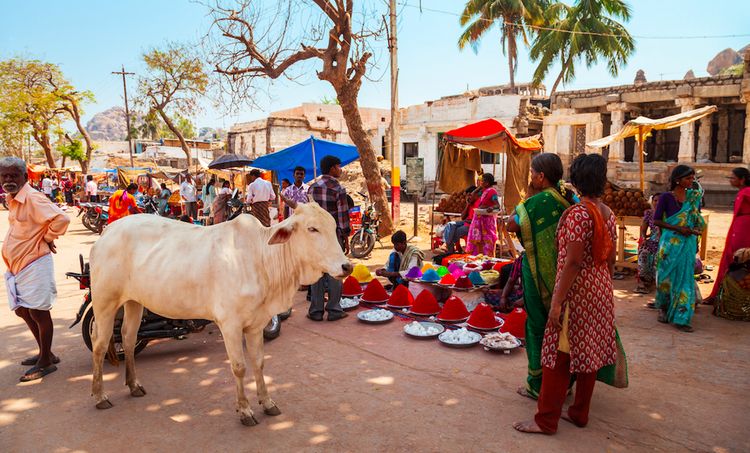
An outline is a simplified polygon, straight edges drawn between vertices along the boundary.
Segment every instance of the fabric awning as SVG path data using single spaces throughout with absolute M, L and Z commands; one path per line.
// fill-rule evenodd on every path
M 641 134 L 645 136 L 652 130 L 657 130 L 675 128 L 702 118 L 718 110 L 716 106 L 711 105 L 697 109 L 681 113 L 655 120 L 647 117 L 640 116 L 626 123 L 622 129 L 614 134 L 587 143 L 587 146 L 594 148 L 600 148 L 607 146 L 616 141 Z
M 519 138 L 515 137 L 502 123 L 494 119 L 490 118 L 449 131 L 444 134 L 443 138 L 447 141 L 458 143 L 475 147 L 483 151 L 493 153 L 498 153 L 507 152 L 510 146 L 525 151 L 539 151 L 542 147 L 539 135 L 529 137 Z
M 305 168 L 305 182 L 310 181 L 321 174 L 320 167 L 322 158 L 328 155 L 337 156 L 341 161 L 341 166 L 344 166 L 359 158 L 358 150 L 354 145 L 338 143 L 320 139 L 310 136 L 310 138 L 280 151 L 259 157 L 252 162 L 252 167 L 260 169 L 275 171 L 279 181 L 285 178 L 293 182 L 293 169 L 298 166 Z

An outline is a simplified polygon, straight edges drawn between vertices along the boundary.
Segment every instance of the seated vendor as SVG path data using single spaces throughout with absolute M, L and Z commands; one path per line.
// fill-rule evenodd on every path
M 388 278 L 394 286 L 401 284 L 406 284 L 406 281 L 402 278 L 413 266 L 422 267 L 424 256 L 423 252 L 413 245 L 408 245 L 406 233 L 400 230 L 393 234 L 391 238 L 394 248 L 387 261 L 385 267 L 376 271 L 376 275 Z
M 474 210 L 477 206 L 479 201 L 479 193 L 476 186 L 471 186 L 464 191 L 469 194 L 466 206 L 461 214 L 461 220 L 448 222 L 443 233 L 443 238 L 446 245 L 446 253 L 453 254 L 458 246 L 458 253 L 463 253 L 459 240 L 468 236 L 469 227 L 474 215 Z

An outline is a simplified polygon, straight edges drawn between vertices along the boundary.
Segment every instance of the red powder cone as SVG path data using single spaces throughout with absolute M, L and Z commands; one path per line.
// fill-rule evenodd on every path
M 508 333 L 516 337 L 521 339 L 525 338 L 525 326 L 527 318 L 527 315 L 524 309 L 519 307 L 504 316 L 504 323 L 500 330 L 501 332 Z
M 449 321 L 456 321 L 465 319 L 470 315 L 463 301 L 459 298 L 455 296 L 450 296 L 443 305 L 443 307 L 438 316 L 438 320 Z
M 499 327 L 499 322 L 495 319 L 494 312 L 488 304 L 484 303 L 480 303 L 472 312 L 467 322 L 472 327 L 483 329 L 491 329 Z
M 503 261 L 495 263 L 492 269 L 497 271 L 500 272 L 502 268 L 513 263 L 513 261 Z
M 360 284 L 357 279 L 352 276 L 348 276 L 345 280 L 343 285 L 342 292 L 342 297 L 353 297 L 362 295 L 363 290 Z
M 440 285 L 443 285 L 448 286 L 453 285 L 456 283 L 456 279 L 451 273 L 444 275 L 439 282 Z
M 388 295 L 384 288 L 378 279 L 373 279 L 367 286 L 361 299 L 366 302 L 375 302 L 379 303 L 384 302 L 388 300 Z
M 469 280 L 468 276 L 465 275 L 458 278 L 454 286 L 455 288 L 464 289 L 470 289 L 474 287 L 473 283 Z
M 396 307 L 400 308 L 409 307 L 414 303 L 414 299 L 411 293 L 406 286 L 402 285 L 398 285 L 393 292 L 388 300 L 388 305 L 392 307 Z
M 433 315 L 440 312 L 440 306 L 432 293 L 424 289 L 416 298 L 413 303 L 411 309 L 412 313 L 422 315 Z

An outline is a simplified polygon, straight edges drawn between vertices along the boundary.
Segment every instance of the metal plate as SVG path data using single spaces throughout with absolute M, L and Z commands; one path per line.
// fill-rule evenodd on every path
M 422 325 L 425 327 L 436 327 L 441 330 L 437 334 L 429 335 L 417 335 L 407 332 L 406 328 L 410 323 L 404 326 L 404 333 L 408 336 L 418 339 L 433 339 L 437 337 L 445 331 L 445 327 L 437 323 L 421 321 L 418 321 L 420 325 Z
M 363 318 L 363 314 L 364 315 L 375 310 L 365 310 L 357 313 L 357 317 L 359 321 L 370 324 L 381 324 L 386 323 L 392 321 L 394 317 L 393 313 L 389 312 L 390 316 L 389 318 L 382 320 L 378 320 L 376 321 L 370 320 Z
M 468 343 L 456 344 L 458 343 L 451 343 L 444 341 L 442 337 L 443 337 L 446 332 L 442 332 L 438 337 L 438 340 L 444 345 L 448 347 L 457 348 L 469 348 L 474 346 L 478 344 L 482 337 L 482 335 L 478 333 L 474 332 L 468 332 L 475 335 L 475 341 Z

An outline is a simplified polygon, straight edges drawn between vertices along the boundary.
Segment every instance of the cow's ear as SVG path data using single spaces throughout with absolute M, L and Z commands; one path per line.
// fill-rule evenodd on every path
M 294 231 L 295 227 L 294 225 L 288 225 L 277 229 L 269 240 L 268 244 L 271 245 L 284 243 L 288 241 Z

